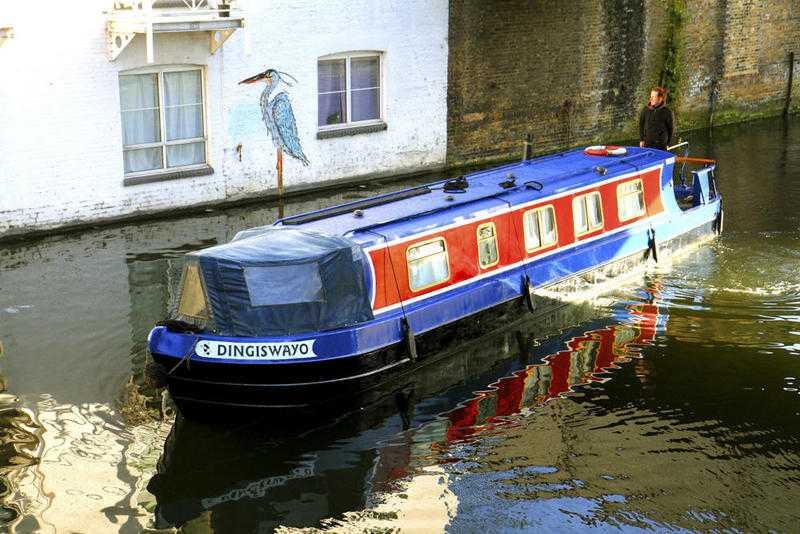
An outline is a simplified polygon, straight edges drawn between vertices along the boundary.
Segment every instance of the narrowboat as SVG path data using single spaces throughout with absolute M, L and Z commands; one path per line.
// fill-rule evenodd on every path
M 478 328 L 492 318 L 504 320 L 541 306 L 543 302 L 616 277 L 647 261 L 652 262 L 721 231 L 723 213 L 712 161 L 675 156 L 672 152 L 636 147 L 588 147 L 536 158 L 278 220 L 272 225 L 240 231 L 231 242 L 187 254 L 180 287 L 169 317 L 150 332 L 147 345 L 158 370 L 164 375 L 172 397 L 182 411 L 228 406 L 283 409 L 328 405 L 356 390 L 375 387 L 392 376 L 422 366 L 437 347 Z M 680 164 L 680 180 L 672 179 Z M 683 173 L 688 162 L 695 170 Z

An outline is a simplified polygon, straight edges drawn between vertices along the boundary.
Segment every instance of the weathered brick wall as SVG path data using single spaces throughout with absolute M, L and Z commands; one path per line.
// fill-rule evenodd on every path
M 674 83 L 676 100 L 672 104 L 681 130 L 781 113 L 786 100 L 789 50 L 800 51 L 800 0 L 608 0 L 598 1 L 528 0 L 497 0 L 489 3 L 472 0 L 450 1 L 449 25 L 448 164 L 453 165 L 517 156 L 526 133 L 533 134 L 535 151 L 540 152 L 586 143 L 635 138 L 639 110 L 645 104 L 650 87 L 663 82 Z M 678 60 L 672 82 L 663 74 L 668 55 L 674 52 Z

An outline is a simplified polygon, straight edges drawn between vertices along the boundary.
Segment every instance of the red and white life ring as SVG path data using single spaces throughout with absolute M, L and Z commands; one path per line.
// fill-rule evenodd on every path
M 619 156 L 627 154 L 627 150 L 625 147 L 615 146 L 597 145 L 595 146 L 590 146 L 585 149 L 584 153 L 588 155 L 599 156 Z

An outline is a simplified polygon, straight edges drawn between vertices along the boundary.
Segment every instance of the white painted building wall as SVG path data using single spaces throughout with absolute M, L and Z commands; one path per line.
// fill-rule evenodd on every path
M 246 27 L 235 32 L 215 55 L 210 55 L 207 32 L 155 35 L 155 65 L 200 65 L 204 67 L 208 158 L 214 174 L 124 187 L 118 72 L 147 66 L 144 37 L 139 34 L 113 63 L 106 54 L 106 10 L 111 8 L 111 0 L 72 1 L 30 0 L 0 7 L 0 22 L 13 26 L 13 37 L 0 46 L 0 237 L 85 222 L 106 220 L 141 212 L 154 212 L 269 193 L 276 188 L 276 151 L 261 120 L 258 98 L 264 85 L 238 85 L 238 81 L 271 67 L 289 73 L 299 81 L 289 91 L 302 144 L 310 166 L 284 156 L 284 181 L 287 188 L 342 179 L 411 172 L 444 166 L 446 149 L 447 29 L 448 8 L 445 0 L 412 0 L 250 1 L 243 5 Z M 328 54 L 369 49 L 383 52 L 383 118 L 389 127 L 384 131 L 329 139 L 317 139 L 317 59 Z

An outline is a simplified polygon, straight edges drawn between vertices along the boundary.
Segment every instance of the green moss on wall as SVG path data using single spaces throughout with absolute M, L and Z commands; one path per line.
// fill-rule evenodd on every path
M 670 0 L 668 5 L 667 14 L 668 21 L 666 42 L 661 79 L 661 83 L 668 91 L 671 106 L 674 110 L 679 106 L 681 94 L 681 86 L 683 78 L 683 68 L 681 56 L 681 46 L 683 39 L 684 24 L 686 17 L 686 0 Z

